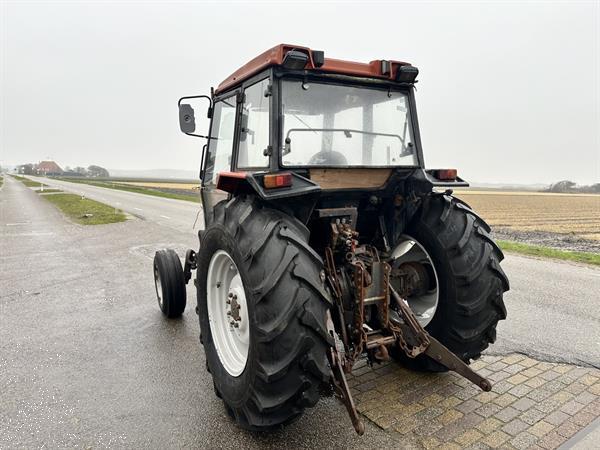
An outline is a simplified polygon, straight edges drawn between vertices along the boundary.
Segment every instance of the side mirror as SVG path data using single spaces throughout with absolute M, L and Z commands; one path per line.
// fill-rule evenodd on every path
M 208 119 L 211 119 L 213 115 L 213 105 L 211 97 L 204 95 L 198 95 L 196 96 L 191 96 L 181 97 L 178 102 L 180 128 L 183 133 L 192 136 L 208 139 L 208 136 L 199 134 L 195 134 L 196 126 L 194 108 L 188 103 L 181 103 L 185 100 L 192 101 L 192 102 L 201 99 L 207 100 L 209 104 L 207 111 L 207 115 Z
M 195 119 L 194 110 L 192 106 L 188 104 L 179 104 L 179 116 L 180 128 L 183 133 L 194 133 L 196 127 L 195 123 Z

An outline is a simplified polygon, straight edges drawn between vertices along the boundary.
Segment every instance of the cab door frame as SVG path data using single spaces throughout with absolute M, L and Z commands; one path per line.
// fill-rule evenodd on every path
M 211 180 L 207 182 L 206 174 L 207 164 L 210 154 L 210 147 L 211 141 L 217 139 L 213 137 L 215 121 L 215 113 L 217 105 L 221 102 L 230 98 L 234 100 L 235 106 L 232 145 L 229 156 L 230 160 L 228 169 L 231 170 L 235 157 L 239 136 L 239 119 L 241 86 L 240 88 L 225 93 L 219 96 L 213 97 L 213 116 L 210 123 L 208 138 L 201 163 L 200 177 L 201 181 L 201 186 L 200 190 L 202 209 L 203 207 L 204 227 L 205 228 L 212 223 L 214 206 L 219 202 L 228 198 L 229 193 L 217 189 L 216 184 L 212 182 L 214 174 L 211 175 Z
M 240 123 L 245 89 L 265 79 L 269 79 L 270 86 L 273 86 L 273 70 L 270 68 L 257 74 L 246 80 L 236 88 L 212 97 L 213 107 L 213 116 L 210 121 L 208 139 L 201 163 L 200 175 L 201 183 L 201 203 L 203 208 L 204 224 L 205 228 L 211 224 L 213 219 L 213 209 L 215 205 L 221 201 L 229 198 L 231 194 L 217 189 L 215 184 L 206 182 L 206 169 L 209 153 L 211 140 L 214 139 L 212 135 L 215 118 L 214 112 L 218 103 L 229 98 L 235 98 L 236 111 L 235 111 L 234 132 L 230 164 L 228 169 L 232 171 L 236 171 L 239 150 L 240 128 Z M 269 100 L 270 115 L 269 122 L 269 147 L 273 149 L 277 143 L 273 138 L 277 135 L 273 131 L 276 121 L 276 105 L 274 92 L 272 90 Z M 259 170 L 266 170 L 273 169 L 273 161 L 277 160 L 274 150 L 270 150 L 274 153 L 270 155 L 269 166 Z M 244 169 L 244 171 L 254 171 L 251 169 Z

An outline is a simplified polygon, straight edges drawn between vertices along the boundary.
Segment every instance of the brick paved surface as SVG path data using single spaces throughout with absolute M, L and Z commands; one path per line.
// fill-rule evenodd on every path
M 453 373 L 425 374 L 410 371 L 392 362 L 371 367 L 364 362 L 358 363 L 348 378 L 359 412 L 380 427 L 396 437 L 404 446 L 417 448 L 472 449 L 500 448 L 509 449 L 553 449 L 558 447 L 600 415 L 600 370 L 538 361 L 522 355 L 511 355 L 503 357 L 485 356 L 471 365 L 480 373 L 494 382 L 492 392 L 483 392 L 466 380 Z

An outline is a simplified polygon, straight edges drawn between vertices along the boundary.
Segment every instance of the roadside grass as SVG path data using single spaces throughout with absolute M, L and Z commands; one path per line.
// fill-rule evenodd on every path
M 25 186 L 30 187 L 36 187 L 47 186 L 47 185 L 40 182 L 31 180 L 25 177 L 16 175 L 12 176 L 19 181 L 21 181 Z
M 3 183 L 3 178 L 4 177 L 0 176 L 0 187 L 2 187 Z
M 25 186 L 30 187 L 42 187 L 42 186 L 46 187 L 47 185 L 40 182 L 27 179 L 23 179 L 25 180 L 21 180 L 21 181 Z
M 44 199 L 52 203 L 62 211 L 67 216 L 76 223 L 87 225 L 95 225 L 122 222 L 128 219 L 122 211 L 105 204 L 73 194 L 63 193 L 44 196 Z M 84 216 L 91 213 L 89 217 Z
M 50 189 L 45 189 L 42 191 L 41 189 L 35 190 L 36 193 L 41 194 L 52 193 L 63 192 L 62 190 L 58 189 L 48 188 Z
M 526 244 L 510 241 L 505 241 L 501 240 L 496 242 L 503 251 L 512 252 L 532 256 L 571 261 L 600 266 L 600 254 L 592 253 L 569 251 L 560 250 L 546 247 Z
M 60 177 L 59 180 L 75 183 L 86 184 L 94 186 L 130 192 L 153 196 L 187 201 L 199 203 L 200 199 L 198 194 L 192 194 L 188 195 L 179 193 L 170 192 L 166 192 L 154 189 L 131 185 L 126 185 L 108 181 L 100 181 L 85 179 L 77 179 L 64 177 Z

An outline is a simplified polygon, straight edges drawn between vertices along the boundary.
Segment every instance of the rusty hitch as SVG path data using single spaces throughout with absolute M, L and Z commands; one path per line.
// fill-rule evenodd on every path
M 399 336 L 400 345 L 408 356 L 413 358 L 422 353 L 424 353 L 434 360 L 467 379 L 478 386 L 484 391 L 490 391 L 492 387 L 491 382 L 478 374 L 459 358 L 441 343 L 426 332 L 416 319 L 410 308 L 390 284 L 389 287 L 391 294 L 399 308 L 399 312 L 404 322 L 401 327 L 397 329 Z M 411 346 L 406 342 L 417 343 Z
M 437 340 L 429 335 L 430 344 L 427 348 L 424 353 L 444 366 L 462 376 L 478 386 L 484 391 L 489 392 L 492 387 L 491 382 L 477 373 L 453 353 Z
M 327 353 L 332 373 L 334 386 L 337 393 L 344 404 L 347 410 L 353 425 L 358 435 L 363 435 L 365 431 L 365 427 L 359 416 L 354 403 L 344 372 L 342 361 L 336 347 L 331 347 Z M 334 339 L 337 340 L 332 320 L 329 311 L 327 311 L 327 329 Z

